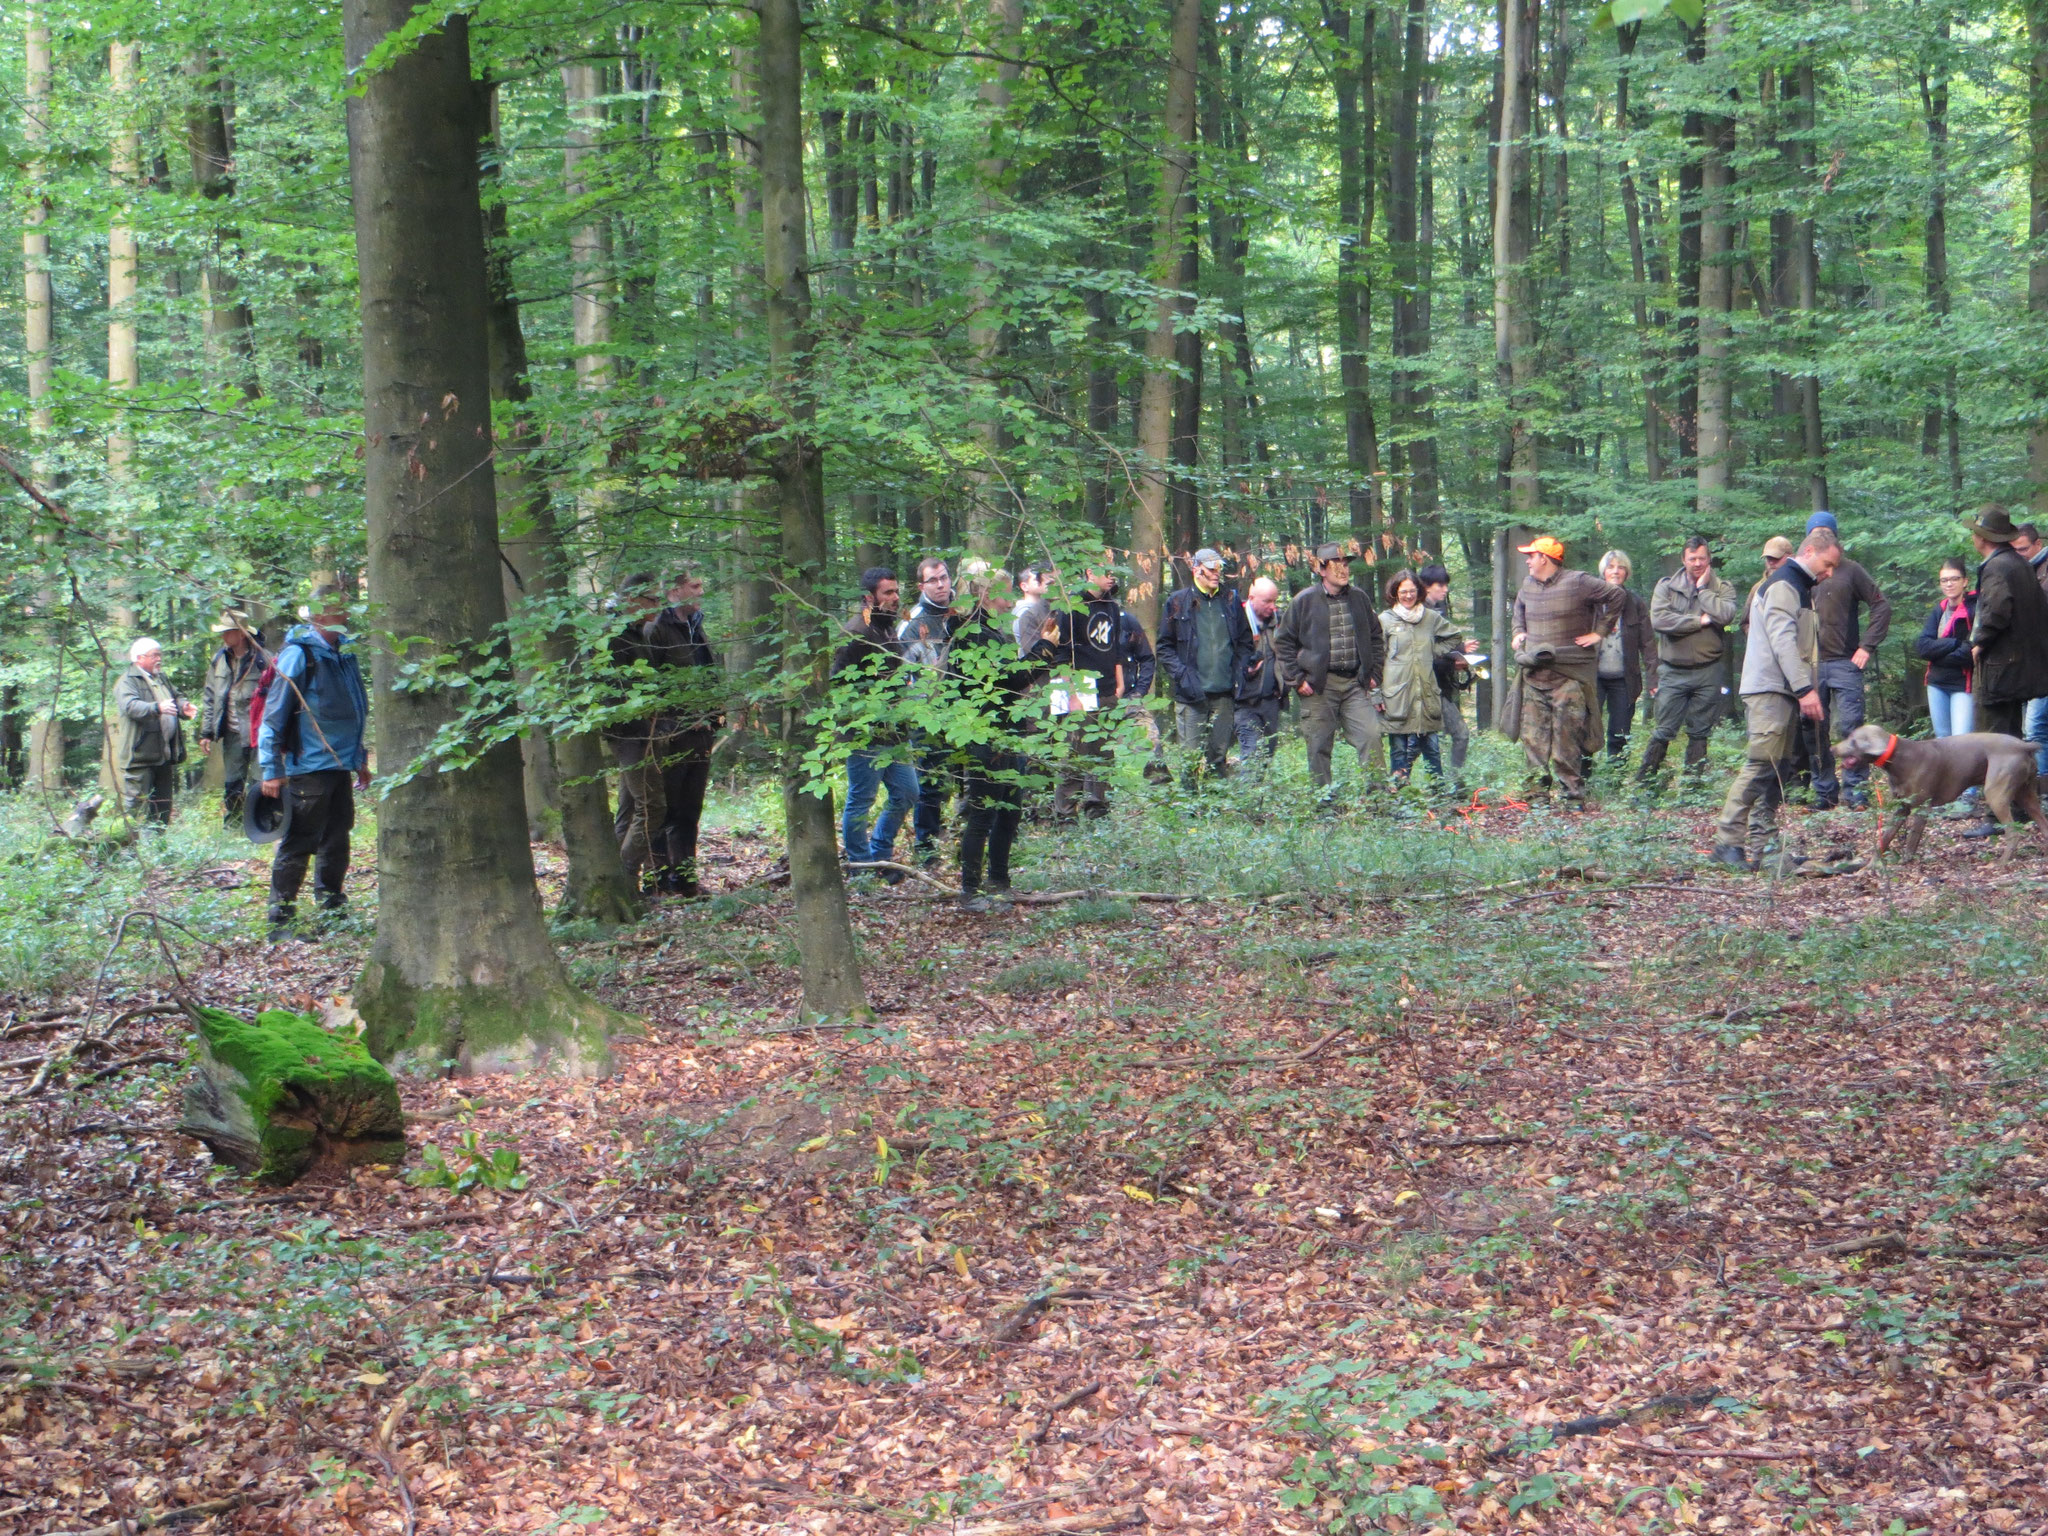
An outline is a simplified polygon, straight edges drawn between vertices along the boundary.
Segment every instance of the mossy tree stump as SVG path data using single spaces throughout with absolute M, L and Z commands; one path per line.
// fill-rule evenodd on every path
M 330 1033 L 309 1017 L 281 1010 L 264 1011 L 253 1023 L 215 1008 L 190 1009 L 199 1039 L 195 1075 L 187 1085 L 181 1129 L 203 1141 L 217 1158 L 267 1183 L 289 1184 L 314 1167 L 401 1162 L 405 1154 L 404 1119 L 395 1080 L 356 1039 Z

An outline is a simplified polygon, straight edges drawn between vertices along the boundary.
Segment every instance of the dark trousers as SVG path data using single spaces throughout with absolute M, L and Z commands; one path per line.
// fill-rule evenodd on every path
M 2023 728 L 2027 701 L 2015 700 L 1992 703 L 1979 697 L 1976 706 L 1976 729 L 1981 732 L 2000 734 L 2025 740 Z
M 696 880 L 696 856 L 700 821 L 711 768 L 711 753 L 716 733 L 707 729 L 681 731 L 670 739 L 671 746 L 661 765 L 665 816 L 652 839 L 655 864 L 688 880 Z
M 1282 700 L 1276 695 L 1251 703 L 1240 702 L 1235 708 L 1234 727 L 1240 751 L 1239 774 L 1254 774 L 1262 770 L 1275 753 Z
M 1389 736 L 1391 769 L 1393 777 L 1398 781 L 1405 782 L 1414 763 L 1419 759 L 1426 763 L 1434 777 L 1441 779 L 1443 774 L 1438 733 L 1394 733 Z
M 1865 722 L 1865 673 L 1846 658 L 1822 661 L 1817 682 L 1827 715 L 1818 734 L 1813 776 L 1815 796 L 1822 805 L 1833 805 L 1844 791 L 1860 794 L 1869 772 L 1861 767 L 1838 772 L 1832 749 L 1834 741 L 1841 740 Z
M 945 805 L 955 786 L 956 773 L 950 748 L 942 746 L 920 752 L 917 762 L 919 790 L 913 820 L 915 849 L 919 856 L 934 855 L 943 832 Z
M 314 900 L 321 908 L 336 909 L 344 905 L 343 882 L 350 863 L 350 838 L 355 812 L 351 774 L 344 770 L 331 770 L 290 777 L 285 788 L 291 804 L 291 823 L 275 854 L 271 878 L 271 912 L 289 915 L 298 895 L 310 859 L 314 867 Z
M 998 888 L 1007 888 L 1010 881 L 1009 861 L 1022 813 L 1022 788 L 1013 776 L 1023 772 L 1025 762 L 1020 754 L 970 748 L 964 787 L 965 813 L 960 855 L 963 890 L 971 895 L 982 887 L 985 854 L 989 882 Z
M 1606 720 L 1606 748 L 1609 758 L 1618 758 L 1625 752 L 1630 738 L 1635 700 L 1630 691 L 1626 675 L 1610 677 L 1604 675 L 1597 678 L 1599 703 Z
M 178 767 L 175 763 L 129 767 L 121 772 L 123 809 L 132 820 L 145 818 L 148 822 L 160 825 L 167 824 L 171 817 Z

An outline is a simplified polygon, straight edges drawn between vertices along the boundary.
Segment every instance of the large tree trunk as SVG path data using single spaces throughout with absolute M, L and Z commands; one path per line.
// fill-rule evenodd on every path
M 1699 237 L 1697 460 L 1697 510 L 1710 528 L 1721 525 L 1732 473 L 1733 445 L 1731 416 L 1732 384 L 1729 345 L 1733 287 L 1733 233 L 1730 210 L 1733 181 L 1734 122 L 1732 116 L 1716 114 L 1705 123 Z M 1726 0 L 1716 0 L 1708 24 L 1711 52 L 1719 55 L 1727 50 L 1730 30 Z
M 575 369 L 580 387 L 601 392 L 612 383 L 612 232 L 609 217 L 593 211 L 570 232 L 572 334 L 576 345 Z M 590 199 L 595 190 L 591 180 L 603 128 L 602 97 L 606 89 L 601 65 L 579 61 L 562 67 L 564 94 L 570 120 L 564 151 L 565 194 L 572 200 Z
M 1689 149 L 1678 167 L 1676 209 L 1676 270 L 1677 304 L 1675 353 L 1678 359 L 1676 409 L 1672 420 L 1681 460 L 1690 462 L 1698 452 L 1698 320 L 1701 274 L 1701 233 L 1700 220 L 1708 128 L 1705 114 L 1691 107 L 1681 115 L 1681 135 Z M 1688 64 L 1699 65 L 1706 57 L 1705 26 L 1686 29 L 1684 50 Z
M 2028 272 L 2028 309 L 2037 327 L 2048 322 L 2048 0 L 2028 0 L 2026 11 L 2029 47 L 2029 106 L 2030 228 L 2031 256 Z M 2030 425 L 2028 438 L 2031 509 L 2037 517 L 2048 518 L 2048 388 L 2035 386 L 2041 412 Z
M 1536 0 L 1504 0 L 1501 44 L 1503 83 L 1497 127 L 1493 246 L 1496 369 L 1507 417 L 1501 448 L 1500 467 L 1510 521 L 1526 521 L 1534 515 L 1542 502 L 1536 439 L 1528 415 L 1536 361 L 1528 265 L 1533 243 L 1528 144 L 1535 76 Z
M 1797 306 L 1802 317 L 1802 344 L 1810 359 L 1817 358 L 1820 344 L 1817 329 L 1819 301 L 1819 267 L 1813 218 L 1795 218 L 1792 228 L 1792 252 Z M 1818 373 L 1810 369 L 1798 382 L 1803 447 L 1812 511 L 1831 509 Z M 1794 80 L 1801 131 L 1798 141 L 1801 181 L 1810 191 L 1817 161 L 1812 135 L 1817 123 L 1817 93 L 1813 67 L 1809 57 L 1795 67 Z
M 506 616 L 499 573 L 489 380 L 487 277 L 478 181 L 476 95 L 470 75 L 466 16 L 456 14 L 361 81 L 347 108 L 364 354 L 365 477 L 370 593 L 382 632 L 480 662 L 503 650 L 493 634 Z M 452 1062 L 461 1073 L 545 1068 L 586 1077 L 609 1072 L 607 1030 L 623 1018 L 572 987 L 543 927 L 525 830 L 517 743 L 505 741 L 459 772 L 424 767 L 389 792 L 378 811 L 379 910 L 376 939 L 355 995 L 372 1052 L 418 1070 Z M 375 650 L 375 711 L 380 759 L 387 771 L 405 775 L 461 711 L 455 690 L 401 682 L 389 640 Z M 348 0 L 343 14 L 347 65 L 354 72 L 382 41 L 414 18 L 411 0 Z
M 783 719 L 783 800 L 805 1015 L 839 1018 L 864 1014 L 867 1007 L 854 944 L 830 798 L 805 790 L 803 759 L 812 734 L 806 718 L 824 696 L 828 656 L 826 617 L 818 596 L 828 561 L 828 535 L 823 498 L 822 454 L 807 434 L 816 413 L 811 388 L 810 304 L 802 123 L 803 47 L 797 0 L 759 0 L 760 169 L 766 318 L 771 370 L 788 422 L 773 465 L 780 501 L 786 647 L 784 668 L 792 688 Z
M 1370 304 L 1366 258 L 1373 218 L 1376 183 L 1375 160 L 1374 55 L 1377 9 L 1367 6 L 1355 29 L 1349 1 L 1324 2 L 1324 20 L 1335 41 L 1332 54 L 1337 112 L 1339 188 L 1336 318 L 1349 485 L 1349 530 L 1362 551 L 1371 547 L 1377 508 L 1380 463 L 1367 357 L 1371 333 Z
M 494 197 L 485 217 L 486 255 L 489 265 L 489 353 L 491 399 L 512 407 L 495 464 L 499 533 L 508 587 L 508 602 L 531 601 L 550 608 L 568 600 L 572 566 L 555 515 L 551 489 L 528 465 L 533 446 L 525 411 L 531 395 L 521 311 L 512 273 L 503 201 Z M 569 868 L 556 914 L 614 926 L 634 921 L 640 914 L 639 898 L 628 878 L 614 833 L 606 786 L 606 754 L 598 735 L 586 731 L 553 737 L 537 729 L 526 735 L 526 802 L 530 818 L 536 810 L 535 764 L 546 766 Z M 578 648 L 573 626 L 559 623 L 536 638 L 540 665 L 565 681 L 576 665 Z M 485 93 L 479 119 L 485 133 L 483 163 L 489 176 L 500 174 L 495 88 L 479 87 Z
M 1132 551 L 1135 574 L 1126 599 L 1149 633 L 1157 634 L 1168 568 L 1166 510 L 1175 400 L 1176 323 L 1182 310 L 1175 295 L 1188 223 L 1193 215 L 1197 105 L 1197 59 L 1202 6 L 1198 0 L 1173 0 L 1151 274 L 1161 293 L 1145 347 L 1146 368 L 1137 410 L 1137 494 L 1132 521 Z

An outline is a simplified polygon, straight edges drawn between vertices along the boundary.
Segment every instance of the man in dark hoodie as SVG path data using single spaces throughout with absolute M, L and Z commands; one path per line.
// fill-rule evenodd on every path
M 1095 683 L 1092 706 L 1082 688 L 1051 689 L 1051 702 L 1059 724 L 1067 730 L 1071 754 L 1055 789 L 1053 813 L 1056 820 L 1071 820 L 1077 812 L 1097 818 L 1109 812 L 1108 784 L 1083 766 L 1108 756 L 1107 735 L 1116 704 L 1124 696 L 1136 697 L 1137 665 L 1130 646 L 1116 572 L 1105 568 L 1088 571 L 1084 608 L 1053 612 L 1054 633 L 1049 660 L 1074 683 L 1089 674 Z
M 664 743 L 660 756 L 664 810 L 653 847 L 660 872 L 656 887 L 665 894 L 693 897 L 699 894 L 696 846 L 713 751 L 722 718 L 713 694 L 721 680 L 717 657 L 706 637 L 700 604 L 704 591 L 703 579 L 687 571 L 675 579 L 667 594 L 669 601 L 645 626 L 645 656 L 665 677 L 671 696 L 655 728 Z
M 1820 650 L 1819 690 L 1827 715 L 1818 733 L 1814 781 L 1816 804 L 1831 809 L 1845 798 L 1852 804 L 1864 804 L 1868 769 L 1860 766 L 1837 773 L 1831 747 L 1865 721 L 1865 669 L 1889 630 L 1891 606 L 1866 569 L 1844 554 L 1835 573 L 1815 586 L 1812 597 Z M 1816 511 L 1808 520 L 1808 533 L 1821 528 L 1841 536 L 1833 513 Z
M 1164 606 L 1157 654 L 1172 688 L 1179 744 L 1188 753 L 1200 752 L 1210 774 L 1223 773 L 1234 734 L 1235 694 L 1237 679 L 1251 658 L 1252 640 L 1238 591 L 1223 582 L 1224 561 L 1219 551 L 1204 547 L 1192 559 L 1192 585 L 1172 591 Z M 1186 775 L 1191 783 L 1195 766 L 1191 758 Z
M 899 827 L 916 805 L 919 785 L 915 767 L 900 744 L 901 733 L 885 718 L 902 699 L 904 679 L 897 640 L 900 583 L 892 571 L 877 566 L 862 573 L 863 605 L 861 619 L 834 655 L 831 672 L 850 710 L 867 718 L 852 729 L 860 743 L 847 759 L 848 784 L 842 818 L 842 842 L 849 864 L 890 861 Z M 879 787 L 887 792 L 886 808 L 870 836 L 868 819 Z M 882 878 L 893 885 L 903 878 L 898 871 L 885 871 Z

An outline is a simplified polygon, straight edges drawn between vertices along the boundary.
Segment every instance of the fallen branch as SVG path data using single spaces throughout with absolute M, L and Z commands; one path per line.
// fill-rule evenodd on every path
M 137 1066 L 175 1064 L 183 1060 L 181 1056 L 167 1052 L 158 1051 L 141 1053 L 131 1057 L 119 1059 L 99 1069 L 76 1080 L 76 1086 L 82 1087 L 116 1075 L 121 1072 Z
M 1248 1066 L 1270 1068 L 1302 1065 L 1312 1060 L 1333 1041 L 1350 1031 L 1349 1024 L 1336 1027 L 1299 1052 L 1279 1055 L 1245 1055 L 1210 1057 L 1161 1057 L 1128 1059 L 1115 1064 L 1121 1067 L 1152 1070 L 1203 1069 L 1233 1066 Z
M 1617 1448 L 1653 1455 L 1683 1458 L 1706 1459 L 1722 1458 L 1752 1461 L 1775 1461 L 1817 1459 L 1827 1454 L 1826 1450 L 1803 1447 L 1793 1447 L 1776 1450 L 1766 1449 L 1661 1447 L 1640 1441 L 1616 1441 Z
M 2037 1256 L 2047 1250 L 2037 1248 L 2027 1249 L 1988 1248 L 1964 1245 L 1928 1246 L 1910 1244 L 1902 1234 L 1881 1233 L 1846 1240 L 1802 1251 L 1798 1257 L 1847 1257 L 1870 1252 L 1895 1252 L 1916 1257 L 1944 1258 L 1966 1261 L 1997 1261 Z
M 1033 1438 L 1033 1444 L 1043 1444 L 1048 1437 L 1059 1415 L 1100 1392 L 1103 1385 L 1102 1381 L 1096 1379 L 1062 1397 L 1046 1411 L 1046 1421 Z
M 1422 1140 L 1421 1145 L 1444 1149 L 1451 1149 L 1476 1146 L 1503 1146 L 1528 1144 L 1534 1141 L 1534 1136 L 1517 1134 L 1483 1134 L 1450 1138 Z
M 153 1376 L 161 1369 L 161 1362 L 141 1357 L 75 1357 L 62 1361 L 19 1355 L 0 1356 L 0 1372 L 16 1372 L 33 1373 L 41 1369 L 63 1367 L 76 1372 L 101 1374 L 111 1377 L 138 1379 Z
M 236 1494 L 222 1499 L 155 1512 L 146 1511 L 141 1514 L 94 1527 L 50 1533 L 50 1536 L 127 1536 L 131 1533 L 204 1518 L 228 1512 L 253 1501 L 250 1495 Z
M 961 895 L 960 891 L 934 878 L 916 867 L 890 861 L 872 861 L 848 862 L 845 867 L 853 871 L 874 870 L 894 871 L 931 886 L 950 897 Z
M 1617 1414 L 1590 1415 L 1553 1425 L 1538 1426 L 1531 1432 L 1517 1436 L 1486 1454 L 1489 1461 L 1527 1453 L 1569 1438 L 1596 1434 L 1624 1425 L 1653 1413 L 1690 1410 L 1706 1406 L 1720 1395 L 1719 1390 L 1710 1388 L 1690 1393 L 1660 1395 Z
M 1093 1532 L 1139 1523 L 1144 1519 L 1141 1505 L 1131 1504 L 1096 1511 L 1066 1515 L 995 1521 L 952 1527 L 951 1536 L 1055 1536 L 1059 1533 Z
M 1011 1342 L 1055 1302 L 1096 1299 L 1097 1293 L 1084 1287 L 1064 1290 L 1035 1292 L 992 1325 L 979 1342 L 983 1346 Z

